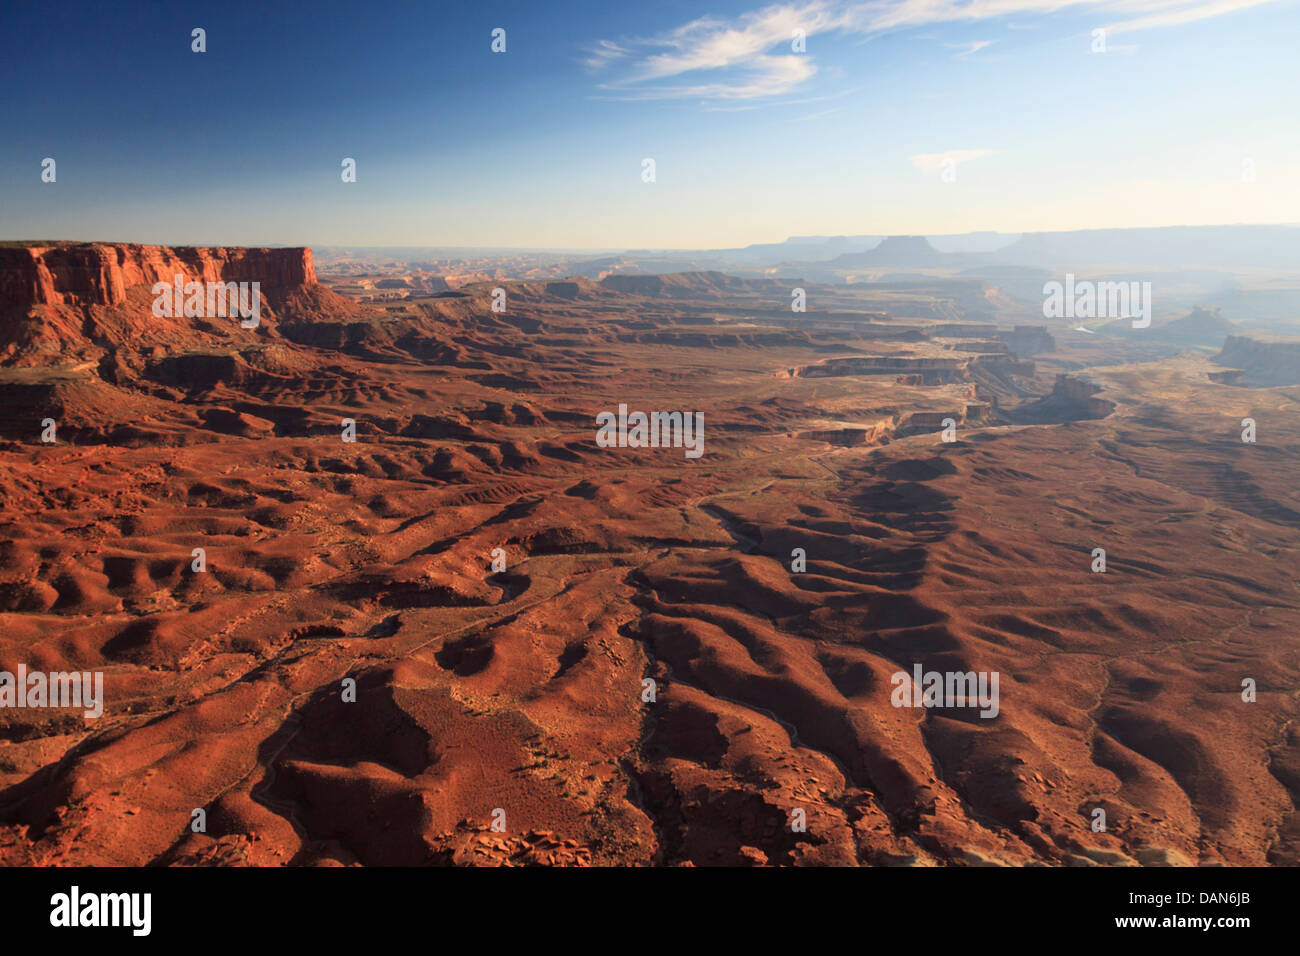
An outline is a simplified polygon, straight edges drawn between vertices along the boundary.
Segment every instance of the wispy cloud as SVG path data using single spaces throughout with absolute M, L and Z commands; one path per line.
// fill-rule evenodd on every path
M 964 57 L 973 54 L 991 45 L 997 41 L 983 40 L 978 40 L 965 43 L 953 44 L 945 44 L 948 48 L 960 50 L 955 56 Z
M 1153 10 L 1147 15 L 1112 22 L 1107 28 L 1110 32 L 1117 33 L 1181 25 L 1206 19 L 1243 9 L 1269 3 L 1275 0 L 1201 0 L 1197 2 L 1140 3 L 1132 6 Z M 1130 9 L 1126 13 L 1138 13 L 1138 9 Z
M 1094 12 L 1110 33 L 1155 29 L 1194 22 L 1279 0 L 864 0 L 794 0 L 729 18 L 704 16 L 654 36 L 603 40 L 587 51 L 585 66 L 604 77 L 599 86 L 611 97 L 633 100 L 669 99 L 738 100 L 767 99 L 792 93 L 806 86 L 818 73 L 813 38 L 830 34 L 869 37 L 900 29 L 949 24 L 971 24 L 1011 17 L 1045 16 L 1064 10 Z M 957 45 L 959 56 L 971 55 L 995 41 L 980 40 Z M 800 50 L 794 42 L 797 35 L 806 46 Z M 1020 29 L 1024 23 L 1007 24 Z
M 766 7 L 728 21 L 705 15 L 658 36 L 612 42 L 603 40 L 587 63 L 597 71 L 607 64 L 600 61 L 605 49 L 617 49 L 621 55 L 632 49 L 636 54 L 619 74 L 601 85 L 627 99 L 691 98 L 714 99 L 751 99 L 780 95 L 799 88 L 817 73 L 813 59 L 804 52 L 796 52 L 794 40 L 799 30 L 805 38 L 839 28 L 845 8 L 828 0 L 816 1 Z
M 627 50 L 612 41 L 601 40 L 589 52 L 584 62 L 587 67 L 592 70 L 601 70 L 627 55 Z

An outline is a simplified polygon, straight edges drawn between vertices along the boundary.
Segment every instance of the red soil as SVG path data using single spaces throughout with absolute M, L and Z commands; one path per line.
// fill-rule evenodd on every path
M 1056 381 L 1060 368 L 948 348 L 885 315 L 821 332 L 744 318 L 781 305 L 765 285 L 714 277 L 604 286 L 592 282 L 508 284 L 508 311 L 493 314 L 489 286 L 367 311 L 307 278 L 272 286 L 262 327 L 151 318 L 141 272 L 114 299 L 112 276 L 141 246 L 79 252 L 108 279 L 63 280 L 4 316 L 0 461 L 0 669 L 104 671 L 106 708 L 97 721 L 70 710 L 0 709 L 0 864 L 754 864 L 1300 862 L 1297 599 L 1294 577 L 1300 533 L 1298 388 L 1244 389 L 1210 381 L 1203 358 L 1114 366 Z M 1000 673 L 1000 715 L 891 706 L 891 674 L 913 668 Z M 704 412 L 707 450 L 597 448 L 594 416 L 618 407 Z M 1239 441 L 1244 416 L 1258 420 L 1258 443 Z M 42 419 L 58 421 L 58 443 L 41 444 Z M 952 414 L 959 440 L 940 442 L 941 419 Z M 1090 571 L 1096 547 L 1107 549 L 1107 573 Z M 1258 701 L 1242 701 L 1242 679 L 1258 683 Z M 342 419 L 356 420 L 356 443 L 342 441 Z M 1107 811 L 1106 833 L 1090 829 L 1096 807 Z M 202 547 L 208 570 L 191 571 L 192 549 Z M 792 550 L 806 551 L 807 570 L 791 571 Z

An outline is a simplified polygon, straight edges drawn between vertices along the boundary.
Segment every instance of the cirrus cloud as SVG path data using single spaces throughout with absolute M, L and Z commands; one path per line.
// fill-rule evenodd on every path
M 1155 29 L 1200 21 L 1279 0 L 865 0 L 799 0 L 765 7 L 729 19 L 706 15 L 654 36 L 602 40 L 588 50 L 584 64 L 593 72 L 607 75 L 599 86 L 609 97 L 632 100 L 672 99 L 741 100 L 773 98 L 800 90 L 818 74 L 813 54 L 793 51 L 791 42 L 798 30 L 806 40 L 825 33 L 868 37 L 901 29 L 946 24 L 970 24 L 1010 17 L 1046 16 L 1063 11 L 1096 13 L 1102 26 L 1113 33 Z M 974 41 L 960 46 L 968 56 L 993 41 Z

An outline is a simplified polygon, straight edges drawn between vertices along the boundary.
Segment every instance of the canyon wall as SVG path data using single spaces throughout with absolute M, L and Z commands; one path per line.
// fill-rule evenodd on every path
M 200 282 L 259 281 L 264 293 L 282 293 L 318 282 L 310 248 L 206 248 L 87 243 L 81 244 L 0 248 L 0 313 L 24 312 L 37 305 L 114 306 L 125 303 L 128 288 L 138 285 L 151 287 L 159 281 L 172 283 L 177 275 Z
M 260 341 L 333 317 L 353 317 L 371 311 L 319 285 L 310 248 L 175 247 L 117 243 L 34 244 L 0 247 L 0 366 L 58 365 L 99 359 L 107 350 L 123 349 L 134 354 L 155 347 L 184 349 Z M 177 276 L 187 283 L 258 283 L 261 302 L 258 326 L 247 328 L 219 312 L 215 316 L 153 315 L 154 287 L 159 281 L 173 287 Z
M 1261 387 L 1266 387 L 1300 384 L 1300 340 L 1266 340 L 1231 334 L 1225 339 L 1221 352 L 1213 359 L 1218 364 L 1242 370 L 1233 383 Z

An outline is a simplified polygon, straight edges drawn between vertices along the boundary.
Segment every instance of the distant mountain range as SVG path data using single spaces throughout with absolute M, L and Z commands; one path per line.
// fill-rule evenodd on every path
M 751 260 L 771 264 L 792 260 L 812 262 L 824 262 L 844 256 L 868 252 L 879 246 L 888 239 L 897 238 L 884 235 L 831 236 L 792 237 L 780 243 L 752 244 L 742 248 L 710 250 L 705 254 L 729 257 L 737 261 Z M 935 250 L 942 253 L 974 253 L 991 252 L 1010 245 L 1020 238 L 1020 234 L 1012 234 L 985 231 L 961 234 L 941 235 L 921 237 L 929 241 Z
M 1091 230 L 1016 235 L 985 232 L 940 236 L 840 237 L 831 239 L 793 238 L 783 243 L 747 247 L 742 250 L 716 250 L 709 254 L 771 259 L 772 263 L 816 262 L 837 267 L 856 267 L 877 265 L 919 267 L 968 263 L 1025 266 L 1055 269 L 1123 265 L 1167 268 L 1266 269 L 1294 269 L 1300 260 L 1300 225 L 1233 225 Z
M 808 275 L 872 267 L 980 269 L 1011 266 L 1064 271 L 1114 267 L 1192 270 L 1295 270 L 1300 262 L 1300 225 L 1227 225 L 1066 231 L 1016 234 L 985 231 L 956 234 L 897 236 L 875 235 L 833 236 L 795 236 L 778 243 L 756 243 L 744 247 L 700 250 L 672 249 L 632 249 L 617 251 L 478 249 L 438 247 L 385 247 L 363 248 L 317 247 L 322 264 L 349 258 L 409 262 L 465 257 L 486 258 L 516 256 L 563 265 L 573 274 L 595 278 L 612 273 L 659 274 L 680 271 L 774 271 L 782 275 Z
M 946 268 L 984 273 L 1008 267 L 1065 271 L 1101 271 L 1121 266 L 1127 269 L 1219 270 L 1227 274 L 1247 270 L 1293 271 L 1300 262 L 1300 225 L 1233 225 L 1091 230 L 1016 234 L 985 232 L 929 236 L 807 236 L 737 248 L 705 250 L 631 250 L 594 257 L 573 257 L 568 264 L 575 274 L 598 276 L 610 272 L 658 273 L 689 270 L 756 271 L 837 281 L 846 271 L 876 269 L 923 269 Z

